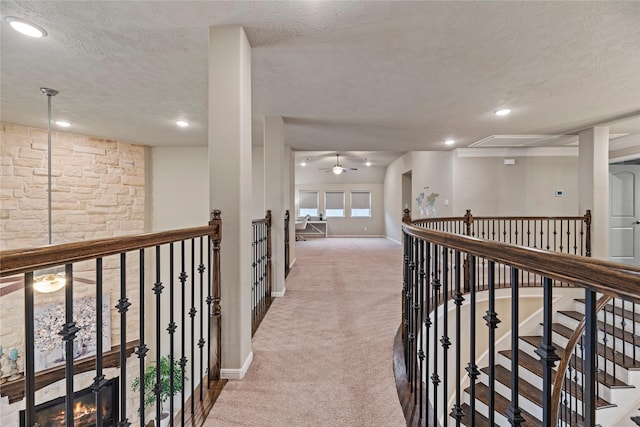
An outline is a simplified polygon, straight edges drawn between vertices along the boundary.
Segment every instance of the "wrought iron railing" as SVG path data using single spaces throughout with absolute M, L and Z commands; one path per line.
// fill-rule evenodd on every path
M 168 353 L 170 364 L 169 382 L 171 426 L 176 412 L 176 423 L 184 424 L 207 415 L 213 403 L 212 394 L 219 392 L 221 353 L 220 266 L 221 220 L 220 211 L 213 211 L 208 226 L 133 236 L 119 237 L 19 250 L 0 251 L 0 277 L 15 276 L 24 286 L 24 343 L 20 353 L 24 354 L 24 379 L 2 384 L 0 390 L 15 401 L 25 397 L 25 426 L 35 426 L 36 390 L 65 377 L 65 425 L 74 426 L 74 375 L 95 370 L 93 386 L 97 408 L 101 408 L 102 391 L 105 386 L 105 363 L 117 367 L 120 378 L 119 411 L 114 417 L 119 426 L 134 424 L 146 425 L 145 403 L 150 389 L 155 398 L 154 412 L 157 420 L 161 418 L 164 374 L 157 368 L 147 388 L 144 383 L 145 372 L 151 364 L 160 367 L 163 354 Z M 40 270 L 64 265 L 64 321 L 57 335 L 65 354 L 64 367 L 48 369 L 46 373 L 36 372 L 34 362 L 37 341 L 35 328 L 34 283 Z M 80 335 L 86 332 L 95 327 L 94 339 L 96 348 L 94 359 L 74 360 L 74 351 Z M 78 307 L 74 294 L 80 289 L 96 297 L 89 326 L 81 326 L 73 308 L 91 311 L 89 307 Z M 119 346 L 103 349 L 103 316 L 109 316 L 119 320 Z M 133 350 L 139 360 L 139 369 L 127 373 L 127 361 Z M 143 383 L 136 397 L 130 389 L 131 377 L 137 375 Z M 103 315 L 103 294 L 117 298 Z M 132 397 L 139 400 L 137 416 L 134 408 L 128 408 Z M 96 425 L 101 425 L 101 411 L 96 412 Z M 85 279 L 89 273 L 93 279 Z
M 285 269 L 285 280 L 288 275 L 290 271 L 290 232 L 289 228 L 290 224 L 290 213 L 287 209 L 285 213 L 284 224 L 284 247 Z
M 252 336 L 256 332 L 259 326 L 267 312 L 273 300 L 272 295 L 272 249 L 271 232 L 272 218 L 271 211 L 267 209 L 265 218 L 252 220 L 252 281 L 251 285 L 252 303 Z
M 590 250 L 590 216 L 570 218 L 552 218 L 483 219 L 485 228 L 468 213 L 466 217 L 412 221 L 405 211 L 403 231 L 404 239 L 403 322 L 401 329 L 406 373 L 412 399 L 411 418 L 414 424 L 494 425 L 497 417 L 502 417 L 500 424 L 522 425 L 525 419 L 539 418 L 543 425 L 595 425 L 595 408 L 601 404 L 598 388 L 605 380 L 615 384 L 615 363 L 607 361 L 606 351 L 626 365 L 637 366 L 636 303 L 640 302 L 640 268 L 585 258 Z M 554 285 L 584 290 L 585 318 L 564 349 L 552 342 L 552 334 L 557 333 L 553 309 Z M 542 286 L 542 338 L 523 336 L 519 333 L 520 291 L 523 286 Z M 523 356 L 520 348 L 535 340 L 535 354 L 541 359 L 533 369 L 540 371 L 539 393 L 533 399 L 540 411 L 533 415 L 522 409 L 519 400 L 527 388 L 532 388 L 518 375 Z M 529 248 L 522 235 L 528 224 L 536 224 L 536 237 L 542 225 L 544 248 Z M 497 352 L 496 333 L 499 324 L 508 320 L 509 350 Z M 499 353 L 510 358 L 507 370 L 511 372 L 506 382 L 495 361 Z M 484 336 L 487 368 L 479 369 L 477 349 Z M 624 301 L 628 305 L 599 303 L 596 307 L 597 295 Z M 496 309 L 497 292 L 509 301 L 510 309 Z M 569 249 L 553 239 L 567 239 L 567 233 L 575 244 Z M 604 332 L 616 319 L 622 333 Z M 499 224 L 500 233 L 486 233 L 487 224 Z M 596 319 L 600 307 L 609 312 L 602 322 Z M 477 401 L 484 405 L 486 419 L 475 410 Z M 482 318 L 478 298 L 481 294 L 487 309 Z M 497 391 L 497 384 L 510 390 L 506 398 Z M 461 387 L 468 381 L 466 401 Z M 485 327 L 477 325 L 483 319 Z M 554 372 L 556 385 L 552 387 Z

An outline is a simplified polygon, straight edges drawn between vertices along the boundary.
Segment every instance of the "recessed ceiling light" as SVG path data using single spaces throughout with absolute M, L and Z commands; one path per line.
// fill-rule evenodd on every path
M 372 162 L 371 164 L 371 161 L 367 160 L 365 164 L 367 166 L 371 166 Z
M 175 124 L 180 127 L 187 127 L 189 126 L 189 122 L 185 120 L 176 120 Z
M 61 127 L 69 127 L 72 125 L 69 122 L 61 120 L 57 120 L 56 122 L 55 120 L 55 124 Z
M 306 162 L 304 160 L 302 163 L 301 161 L 301 166 L 304 166 L 302 167 L 306 166 Z
M 507 108 L 503 109 L 501 109 L 494 112 L 495 115 L 500 116 L 505 116 L 511 113 L 511 109 Z
M 451 139 L 449 139 L 445 141 L 446 146 L 447 145 L 451 145 L 455 144 L 455 140 Z
M 6 22 L 15 30 L 21 33 L 30 37 L 39 38 L 47 36 L 47 32 L 41 27 L 37 25 L 20 18 L 12 17 L 10 16 L 5 18 L 5 22 Z

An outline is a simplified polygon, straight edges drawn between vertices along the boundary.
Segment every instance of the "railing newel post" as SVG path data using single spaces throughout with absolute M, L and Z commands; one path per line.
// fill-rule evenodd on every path
M 411 211 L 407 208 L 406 207 L 403 211 L 403 213 L 402 222 L 406 224 L 411 224 L 412 221 L 411 216 Z
M 591 257 L 591 231 L 592 217 L 591 210 L 587 210 L 584 217 L 585 227 L 585 234 L 586 232 L 585 239 L 585 254 L 587 257 Z
M 211 270 L 212 282 L 212 296 L 213 310 L 210 314 L 210 323 L 215 323 L 214 327 L 216 338 L 215 357 L 210 357 L 210 364 L 209 369 L 213 374 L 213 380 L 217 381 L 220 380 L 221 354 L 221 307 L 220 303 L 221 297 L 221 285 L 220 278 L 221 274 L 220 251 L 222 236 L 222 228 L 221 211 L 216 209 L 212 211 L 211 218 L 209 224 L 212 228 L 210 237 L 211 237 L 213 265 Z

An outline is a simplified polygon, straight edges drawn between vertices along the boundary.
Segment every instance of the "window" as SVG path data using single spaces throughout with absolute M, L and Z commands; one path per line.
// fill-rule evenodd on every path
M 371 217 L 371 193 L 363 191 L 362 192 L 358 191 L 359 192 L 351 192 L 351 217 Z
M 325 203 L 326 217 L 345 217 L 344 191 L 326 191 L 325 194 Z
M 299 216 L 303 217 L 308 215 L 313 216 L 318 216 L 318 191 L 299 191 Z

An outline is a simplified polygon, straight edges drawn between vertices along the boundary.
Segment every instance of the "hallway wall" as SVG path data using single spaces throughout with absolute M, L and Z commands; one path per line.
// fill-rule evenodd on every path
M 437 210 L 429 216 L 443 217 L 464 215 L 466 209 L 471 209 L 475 215 L 488 216 L 527 215 L 579 215 L 578 208 L 578 158 L 576 149 L 559 148 L 550 150 L 522 149 L 459 149 L 448 152 L 410 152 L 388 166 L 384 182 L 385 204 L 385 233 L 388 238 L 401 242 L 402 192 L 402 174 L 412 170 L 412 202 L 410 208 L 414 219 L 422 216 L 416 199 L 421 192 L 425 191 L 425 197 L 432 193 L 438 194 L 434 206 Z M 504 158 L 515 159 L 515 165 L 504 165 Z M 563 197 L 556 197 L 556 190 L 562 190 Z

